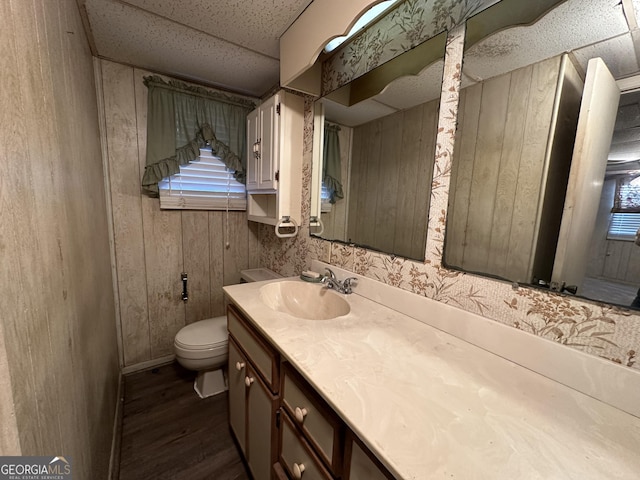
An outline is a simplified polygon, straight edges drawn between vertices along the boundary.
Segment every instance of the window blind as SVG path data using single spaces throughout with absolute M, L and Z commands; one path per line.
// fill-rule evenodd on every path
M 246 193 L 245 186 L 234 179 L 234 172 L 227 169 L 223 162 L 212 154 L 211 149 L 200 149 L 198 160 L 180 167 L 180 173 L 164 179 L 158 183 L 160 200 L 160 208 L 165 209 L 218 210 L 246 210 Z
M 607 239 L 616 240 L 629 240 L 634 241 L 636 233 L 640 227 L 640 213 L 612 213 L 611 220 L 607 236 Z
M 321 188 L 321 212 L 323 213 L 327 213 L 331 212 L 332 208 L 332 204 L 330 202 L 330 195 L 329 191 L 325 185 L 326 184 L 322 183 Z

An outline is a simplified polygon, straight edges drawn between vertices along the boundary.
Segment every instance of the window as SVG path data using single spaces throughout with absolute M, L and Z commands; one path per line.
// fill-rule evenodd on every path
M 323 213 L 327 213 L 331 212 L 332 208 L 332 204 L 330 202 L 330 196 L 328 188 L 325 186 L 324 181 L 321 186 L 321 212 Z
M 616 189 L 607 239 L 618 240 L 635 240 L 636 234 L 640 226 L 640 176 L 636 173 L 617 178 Z
M 164 179 L 158 183 L 161 209 L 221 210 L 246 210 L 246 193 L 245 186 L 234 179 L 234 172 L 227 169 L 223 162 L 212 154 L 211 149 L 202 148 L 197 161 L 180 167 L 180 173 Z
M 640 227 L 640 213 L 613 213 L 611 217 L 607 238 L 613 240 L 635 240 L 636 233 Z

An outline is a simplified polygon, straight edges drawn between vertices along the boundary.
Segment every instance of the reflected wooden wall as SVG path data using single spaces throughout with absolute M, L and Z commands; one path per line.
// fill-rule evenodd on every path
M 172 355 L 175 333 L 184 325 L 202 319 L 224 314 L 222 286 L 240 282 L 240 270 L 259 266 L 259 247 L 256 224 L 247 222 L 246 212 L 229 212 L 228 222 L 224 212 L 160 210 L 158 200 L 140 194 L 140 181 L 144 170 L 146 146 L 147 91 L 142 78 L 150 73 L 139 69 L 103 60 L 101 66 L 111 203 L 113 222 L 113 238 L 116 256 L 117 291 L 119 304 L 119 323 L 125 367 Z M 181 300 L 182 284 L 180 274 L 188 273 L 189 300 L 186 304 Z M 225 246 L 227 237 L 231 246 Z
M 415 259 L 424 259 L 428 215 L 436 138 L 439 100 L 434 100 L 354 128 L 353 139 L 347 238 L 351 241 L 379 250 Z
M 529 283 L 539 270 L 550 276 L 573 144 L 581 91 L 582 81 L 574 67 L 559 56 L 467 87 L 461 91 L 447 218 L 445 264 L 468 271 L 488 274 L 519 282 Z M 553 109 L 560 76 L 564 78 L 561 104 Z M 549 134 L 553 116 L 558 118 L 556 134 Z
M 587 276 L 640 286 L 640 247 L 632 241 L 614 240 L 606 239 L 611 216 L 611 210 L 615 193 L 616 179 L 612 178 L 604 181 L 599 210 L 594 231 L 589 263 L 587 271 Z

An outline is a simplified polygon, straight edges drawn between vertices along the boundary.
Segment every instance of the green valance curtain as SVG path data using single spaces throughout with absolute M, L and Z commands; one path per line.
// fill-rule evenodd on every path
M 341 179 L 341 170 L 340 147 L 338 132 L 340 131 L 340 126 L 333 124 L 325 123 L 323 153 L 323 178 L 322 182 L 328 192 L 330 204 L 335 204 L 337 199 L 341 199 L 344 197 Z
M 180 172 L 178 167 L 198 159 L 200 147 L 210 146 L 214 154 L 220 158 L 227 167 L 235 172 L 235 178 L 244 183 L 244 176 L 246 168 L 246 116 L 255 107 L 251 101 L 196 87 L 174 80 L 166 82 L 158 76 L 143 77 L 148 90 L 147 129 L 147 145 L 146 164 L 142 182 L 143 192 L 151 197 L 158 197 L 158 181 Z

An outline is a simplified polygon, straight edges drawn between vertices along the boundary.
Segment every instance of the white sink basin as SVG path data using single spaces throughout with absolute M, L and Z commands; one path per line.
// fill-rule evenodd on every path
M 288 314 L 295 317 L 312 320 L 327 320 L 348 314 L 350 310 L 350 305 L 343 297 L 319 284 L 294 281 L 282 281 L 266 284 L 260 288 L 260 299 L 272 310 Z

